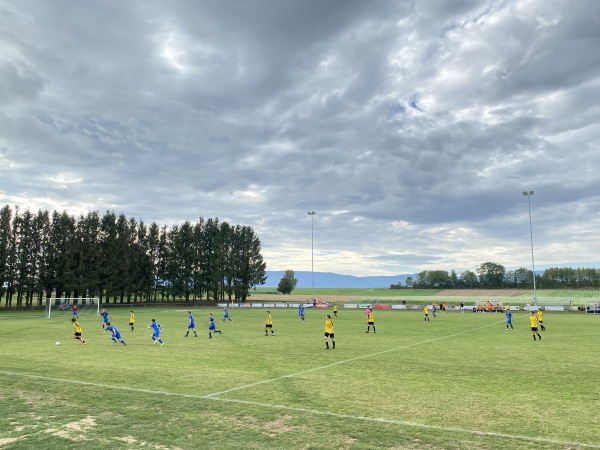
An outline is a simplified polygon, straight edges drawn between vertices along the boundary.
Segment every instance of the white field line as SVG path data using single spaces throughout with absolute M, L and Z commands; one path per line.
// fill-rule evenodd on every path
M 334 366 L 351 362 L 384 354 L 417 346 L 443 339 L 454 337 L 492 326 L 495 326 L 502 322 L 497 322 L 472 329 L 467 330 L 449 335 L 442 336 L 385 350 L 348 359 L 338 361 L 322 366 L 316 367 L 291 374 L 289 374 L 236 387 L 206 395 L 208 397 L 219 396 L 231 392 L 273 382 L 283 379 L 289 378 L 329 368 Z
M 246 405 L 318 415 L 359 421 L 380 423 L 425 429 L 431 429 L 441 431 L 515 440 L 530 442 L 549 443 L 563 446 L 593 448 L 600 449 L 600 445 L 588 443 L 565 441 L 547 438 L 526 436 L 467 429 L 426 424 L 401 420 L 351 415 L 311 409 L 233 399 L 226 399 L 204 395 L 178 393 L 135 388 L 124 386 L 118 386 L 75 380 L 18 373 L 0 370 L 0 374 L 8 376 L 35 379 L 55 382 L 89 386 L 149 394 L 155 396 L 159 395 L 184 398 L 201 399 Z

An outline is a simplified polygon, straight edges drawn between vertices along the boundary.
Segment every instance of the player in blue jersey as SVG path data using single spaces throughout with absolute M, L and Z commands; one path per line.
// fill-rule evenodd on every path
M 197 337 L 197 333 L 196 331 L 194 318 L 191 312 L 192 311 L 188 311 L 188 328 L 185 337 L 188 337 L 190 329 L 194 332 L 194 336 Z
M 434 318 L 438 317 L 436 315 L 436 310 L 437 306 L 435 302 L 434 304 L 433 302 L 431 311 Z
M 121 335 L 119 331 L 115 327 L 110 324 L 110 322 L 105 323 L 107 326 L 105 330 L 111 332 L 111 340 L 115 343 L 119 342 L 123 344 L 123 345 L 127 345 L 125 341 L 123 340 Z
M 152 343 L 160 342 L 161 346 L 165 344 L 164 343 L 160 337 L 160 334 L 162 330 L 162 328 L 160 324 L 156 323 L 155 319 L 151 319 L 151 324 L 147 327 L 152 329 L 153 331 L 153 335 L 152 333 L 151 338 L 154 342 Z
M 213 316 L 212 313 L 209 313 L 209 338 L 212 338 L 212 333 L 218 333 L 222 334 L 222 332 L 221 331 L 216 329 L 215 321 Z
M 102 317 L 102 328 L 105 333 L 106 331 L 106 326 L 110 325 L 109 324 L 109 317 L 112 317 L 104 308 L 100 314 Z
M 507 309 L 506 314 L 506 330 L 508 330 L 510 325 L 511 330 L 512 329 L 514 329 L 512 322 L 512 315 L 511 311 Z
M 305 318 L 305 309 L 303 304 L 299 304 L 298 309 L 298 314 L 302 321 L 304 322 Z
M 233 321 L 232 320 L 229 316 L 229 314 L 227 306 L 225 306 L 224 309 L 223 324 L 227 318 L 229 321 Z

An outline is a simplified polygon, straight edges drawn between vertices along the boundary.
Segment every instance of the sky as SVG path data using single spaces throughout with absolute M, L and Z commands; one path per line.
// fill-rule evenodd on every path
M 359 276 L 406 274 L 427 270 L 473 270 L 488 260 L 509 268 L 532 267 L 532 240 L 536 269 L 563 265 L 600 266 L 600 1 L 593 0 L 414 0 L 410 1 L 318 0 L 172 0 L 0 1 L 0 204 L 33 210 L 66 211 L 74 215 L 106 210 L 163 226 L 210 217 L 255 229 L 268 270 L 331 272 Z

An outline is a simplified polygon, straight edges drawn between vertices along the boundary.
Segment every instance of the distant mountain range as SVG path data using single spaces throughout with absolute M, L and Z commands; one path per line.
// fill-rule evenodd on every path
M 409 274 L 390 276 L 373 276 L 361 277 L 325 272 L 314 272 L 314 288 L 388 288 L 393 284 L 400 282 L 404 285 L 407 277 L 416 278 L 416 274 Z M 297 288 L 310 288 L 312 285 L 312 272 L 295 271 L 295 277 L 298 279 Z M 286 271 L 267 271 L 267 279 L 265 286 L 272 287 L 276 287 Z
M 295 271 L 295 275 L 298 280 L 296 288 L 311 288 L 314 275 L 314 288 L 388 288 L 393 284 L 400 282 L 404 285 L 408 277 L 412 277 L 415 281 L 418 274 L 407 274 L 388 276 L 368 276 L 362 277 L 326 272 L 316 272 L 312 273 L 307 271 Z M 580 263 L 566 263 L 558 265 L 548 265 L 536 268 L 536 275 L 543 275 L 545 268 L 552 267 L 571 267 L 600 268 L 600 262 L 584 262 Z M 276 287 L 286 271 L 267 271 L 267 280 L 264 286 L 271 287 Z M 513 270 L 518 268 L 505 268 L 508 270 Z

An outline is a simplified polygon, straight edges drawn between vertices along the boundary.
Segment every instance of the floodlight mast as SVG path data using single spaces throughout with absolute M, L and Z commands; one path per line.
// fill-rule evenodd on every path
M 530 197 L 534 195 L 534 191 L 524 191 L 522 195 L 527 196 L 528 200 L 529 221 L 530 231 L 531 253 L 532 260 L 533 276 L 533 306 L 537 305 L 536 286 L 535 261 L 534 263 L 533 237 L 532 230 L 531 206 Z
M 309 211 L 307 214 L 311 216 L 311 299 L 313 303 L 315 298 L 314 295 L 314 215 L 317 213 L 314 211 Z

